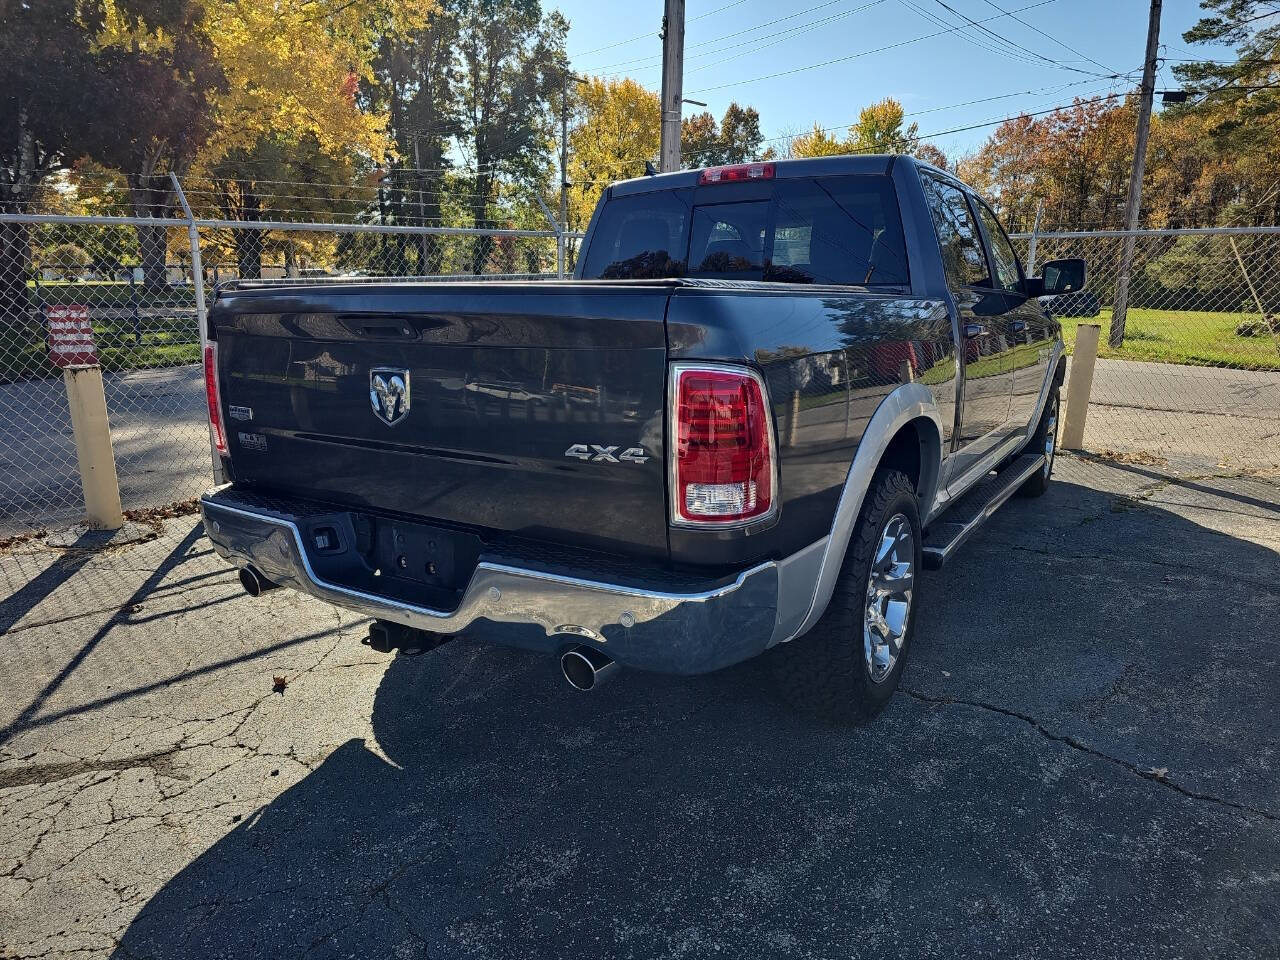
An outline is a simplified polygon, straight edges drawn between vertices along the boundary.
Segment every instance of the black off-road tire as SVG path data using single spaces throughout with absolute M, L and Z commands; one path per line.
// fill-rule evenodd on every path
M 851 537 L 831 601 L 819 622 L 806 634 L 774 650 L 774 672 L 782 695 L 795 707 L 826 719 L 862 723 L 874 717 L 888 702 L 897 686 L 911 647 L 918 607 L 922 541 L 918 502 L 914 486 L 904 472 L 884 468 L 874 475 Z M 864 652 L 864 622 L 868 600 L 868 585 L 876 549 L 887 523 L 897 515 L 906 516 L 912 533 L 914 580 L 904 636 L 896 661 L 882 680 L 873 681 Z
M 1058 422 L 1060 406 L 1060 389 L 1056 385 L 1051 388 L 1035 432 L 1020 453 L 1043 453 L 1046 457 L 1046 461 L 1042 468 L 1026 480 L 1019 491 L 1019 495 L 1026 497 L 1037 497 L 1043 495 L 1049 487 L 1056 455 Z M 1052 443 L 1049 442 L 1052 431 Z

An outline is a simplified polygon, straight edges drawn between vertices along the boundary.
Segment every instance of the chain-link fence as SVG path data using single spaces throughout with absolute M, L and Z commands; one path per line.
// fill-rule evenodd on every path
M 5 250 L 30 250 L 26 262 L 0 261 L 0 538 L 76 522 L 83 512 L 76 452 L 63 382 L 50 357 L 47 333 L 50 308 L 80 307 L 91 324 L 101 363 L 124 509 L 145 509 L 196 497 L 209 482 L 210 462 L 200 367 L 200 298 L 211 299 L 219 285 L 235 280 L 363 282 L 385 277 L 446 279 L 551 277 L 571 271 L 579 236 L 539 230 L 414 227 L 361 223 L 320 223 L 10 215 L 0 218 Z M 1109 344 L 1112 307 L 1125 233 L 1111 232 L 1020 235 L 1014 238 L 1029 263 L 1077 255 L 1087 259 L 1091 275 L 1086 290 L 1049 302 L 1062 321 L 1069 351 L 1080 323 L 1098 323 L 1103 331 L 1084 446 L 1090 456 L 1180 470 L 1280 471 L 1280 228 L 1138 232 L 1124 341 Z
M 211 301 L 220 285 L 236 280 L 363 282 L 383 277 L 443 280 L 549 278 L 571 270 L 578 235 L 560 236 L 551 231 L 389 226 L 353 223 L 314 224 L 115 217 L 7 216 L 0 218 L 4 252 L 22 249 L 26 256 L 0 261 L 0 539 L 74 523 L 84 515 L 80 478 L 66 390 L 50 350 L 49 319 L 66 306 L 80 311 L 91 327 L 101 365 L 123 508 L 137 511 L 192 499 L 210 485 L 211 467 L 201 368 L 201 299 Z M 147 255 L 159 247 L 164 256 Z
M 1237 228 L 1233 229 L 1139 231 L 1131 237 L 1136 243 L 1122 340 L 1113 340 L 1113 305 L 1127 235 L 1120 231 L 1054 233 L 1014 237 L 1027 261 L 1040 265 L 1057 258 L 1082 257 L 1088 263 L 1089 275 L 1085 290 L 1048 301 L 1063 325 L 1068 350 L 1073 349 L 1079 324 L 1099 324 L 1101 336 L 1084 444 L 1087 454 L 1160 468 L 1199 472 L 1227 471 L 1280 472 L 1280 228 Z

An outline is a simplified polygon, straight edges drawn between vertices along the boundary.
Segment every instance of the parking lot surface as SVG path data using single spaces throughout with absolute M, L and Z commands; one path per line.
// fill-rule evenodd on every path
M 913 657 L 889 709 L 866 728 L 832 726 L 792 709 L 774 694 L 768 658 L 698 679 L 626 673 L 590 696 L 572 692 L 551 660 L 459 640 L 419 657 L 381 657 L 360 644 L 365 622 L 283 591 L 248 599 L 189 518 L 170 520 L 152 541 L 95 553 L 25 544 L 0 555 L 0 644 L 0 957 L 238 957 L 1277 957 L 1280 949 L 1280 487 L 1274 476 L 1161 475 L 1142 465 L 1063 457 L 1056 485 L 1041 501 L 1014 500 L 941 572 L 925 576 Z

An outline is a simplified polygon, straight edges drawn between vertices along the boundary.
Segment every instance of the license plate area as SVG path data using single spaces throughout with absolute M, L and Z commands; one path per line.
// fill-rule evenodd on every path
M 315 514 L 300 526 L 310 565 L 322 580 L 336 585 L 444 611 L 455 609 L 477 566 L 483 545 L 478 536 L 457 529 L 357 512 Z
M 443 527 L 360 515 L 357 519 L 357 540 L 365 539 L 371 546 L 368 556 L 370 564 L 384 577 L 407 581 L 441 589 L 461 591 L 469 581 L 478 561 L 481 543 L 476 536 Z M 360 537 L 359 527 L 368 524 L 365 537 Z

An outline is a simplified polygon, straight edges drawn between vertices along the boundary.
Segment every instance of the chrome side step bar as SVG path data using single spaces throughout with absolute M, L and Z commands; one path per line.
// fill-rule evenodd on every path
M 929 569 L 939 569 L 953 555 L 972 533 L 981 527 L 1022 485 L 1030 477 L 1044 466 L 1043 454 L 1024 454 L 999 473 L 993 474 L 978 484 L 929 526 L 922 551 L 924 566 Z

